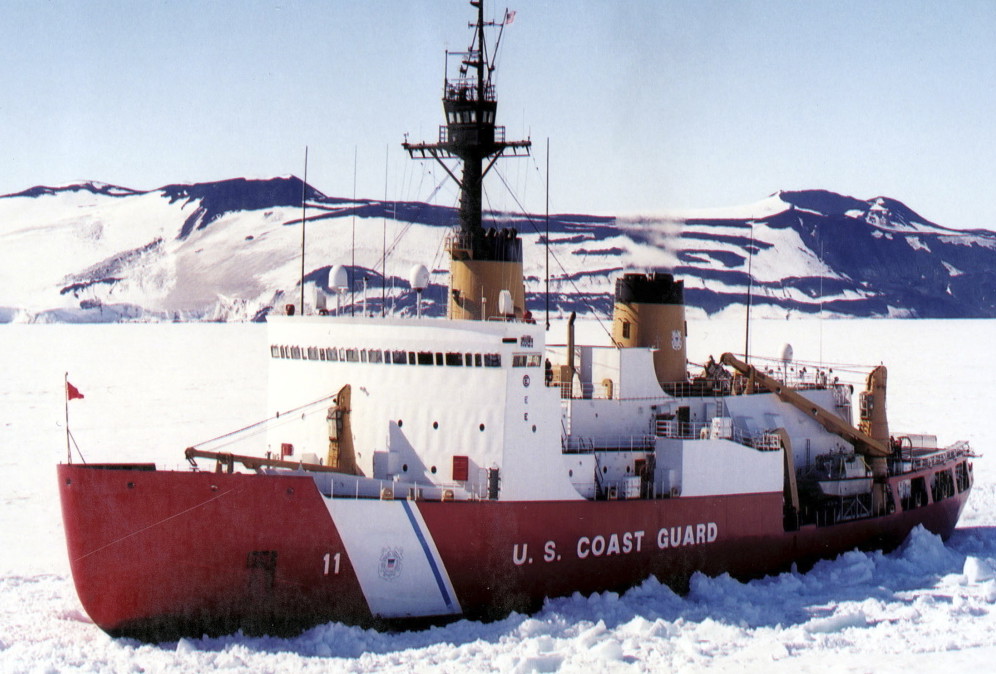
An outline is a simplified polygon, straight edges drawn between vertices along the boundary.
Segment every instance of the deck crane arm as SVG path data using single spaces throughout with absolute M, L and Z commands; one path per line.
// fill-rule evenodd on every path
M 722 363 L 731 367 L 778 396 L 783 401 L 792 405 L 817 422 L 828 431 L 841 437 L 853 444 L 856 452 L 871 458 L 883 458 L 891 455 L 890 448 L 882 442 L 871 437 L 830 411 L 812 402 L 794 389 L 767 375 L 740 360 L 730 353 L 724 353 L 721 358 Z

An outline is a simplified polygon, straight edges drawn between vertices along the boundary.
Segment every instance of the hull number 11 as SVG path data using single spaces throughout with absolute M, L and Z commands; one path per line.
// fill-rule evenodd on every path
M 333 575 L 339 574 L 340 566 L 341 553 L 335 553 L 333 556 L 332 553 L 326 553 L 323 558 L 324 564 L 324 575 L 330 575 L 330 568 Z

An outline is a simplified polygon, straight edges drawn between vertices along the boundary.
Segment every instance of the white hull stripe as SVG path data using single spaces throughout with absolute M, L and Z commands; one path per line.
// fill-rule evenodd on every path
M 461 609 L 446 570 L 420 512 L 406 500 L 388 501 L 384 500 L 324 498 L 326 505 L 345 547 L 345 552 L 352 566 L 372 614 L 384 618 L 416 617 L 460 614 Z

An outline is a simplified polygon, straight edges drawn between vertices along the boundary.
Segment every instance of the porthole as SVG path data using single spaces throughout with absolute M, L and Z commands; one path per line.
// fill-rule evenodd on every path
M 536 433 L 537 429 L 537 427 L 534 423 L 534 425 L 532 425 L 532 432 L 535 433 Z
M 408 471 L 408 466 L 407 464 L 403 464 L 402 468 L 404 473 Z
M 603 474 L 607 473 L 607 467 L 605 466 L 603 466 L 602 469 Z
M 399 428 L 403 426 L 403 420 L 399 419 L 398 421 L 397 419 L 397 425 Z
M 432 466 L 430 470 L 432 474 L 436 474 L 437 470 L 437 468 L 436 466 Z
M 483 423 L 482 423 L 479 425 L 479 429 L 482 433 L 485 429 L 485 424 Z
M 433 428 L 434 430 L 438 429 L 439 425 L 437 421 L 434 421 L 433 424 Z
M 571 468 L 569 471 L 569 477 L 573 478 L 573 471 Z

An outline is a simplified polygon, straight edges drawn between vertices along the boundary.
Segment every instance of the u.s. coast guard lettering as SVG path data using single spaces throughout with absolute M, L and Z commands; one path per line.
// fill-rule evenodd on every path
M 629 554 L 642 552 L 649 543 L 649 538 L 644 530 L 580 536 L 573 545 L 576 558 L 583 559 Z M 699 523 L 661 527 L 656 533 L 656 545 L 659 550 L 711 543 L 718 539 L 718 525 L 714 522 L 701 522 Z M 512 544 L 512 559 L 515 565 L 520 566 L 533 563 L 534 559 L 529 553 L 529 543 L 524 542 Z M 542 560 L 547 563 L 562 560 L 556 541 L 548 540 L 542 544 Z
M 591 537 L 583 536 L 577 540 L 576 551 L 578 559 L 584 559 L 590 556 L 596 557 L 630 553 L 641 551 L 645 532 L 641 530 L 633 532 L 613 533 L 606 536 L 596 535 Z
M 670 548 L 714 542 L 718 536 L 718 526 L 713 522 L 682 526 L 666 527 L 659 529 L 657 537 L 657 544 L 660 549 Z

